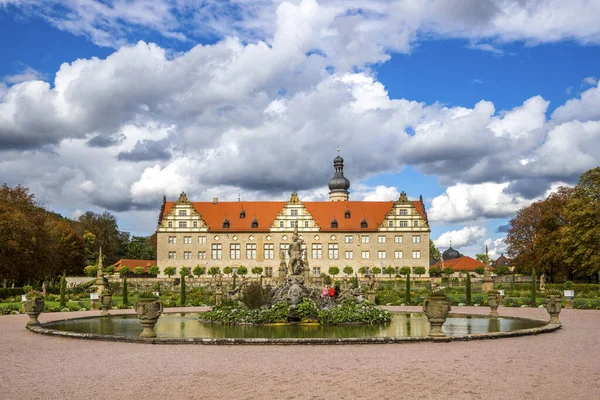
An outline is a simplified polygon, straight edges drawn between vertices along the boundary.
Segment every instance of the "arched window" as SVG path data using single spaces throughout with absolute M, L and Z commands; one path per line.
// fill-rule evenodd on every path
M 242 207 L 242 210 L 241 210 L 239 215 L 240 219 L 245 219 L 246 215 L 245 211 L 244 211 Z
M 331 222 L 331 228 L 338 228 L 338 223 L 336 219 L 335 220 L 335 216 Z
M 254 218 L 251 224 L 251 228 L 258 228 L 258 220 L 257 222 L 256 218 Z
M 351 218 L 351 214 L 349 209 L 347 208 L 344 214 L 344 218 L 346 219 L 350 219 Z
M 368 228 L 368 225 L 366 219 L 363 218 L 360 223 L 360 227 L 363 228 Z
M 230 222 L 226 217 L 225 220 L 223 222 L 223 228 L 226 229 L 230 228 Z

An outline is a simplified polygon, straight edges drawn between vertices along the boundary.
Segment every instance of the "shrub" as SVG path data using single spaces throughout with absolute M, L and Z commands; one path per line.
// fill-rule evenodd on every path
M 297 315 L 303 320 L 309 319 L 311 317 L 317 317 L 319 311 L 315 303 L 309 299 L 304 298 L 302 302 L 297 306 Z
M 98 267 L 93 265 L 89 265 L 84 268 L 84 272 L 86 276 L 90 277 L 94 277 L 97 275 Z
M 575 287 L 574 283 L 571 281 L 566 281 L 563 286 L 564 290 L 573 290 Z
M 269 292 L 269 288 L 265 288 L 258 282 L 252 282 L 245 287 L 242 298 L 242 302 L 250 309 L 256 309 L 267 303 Z
M 145 273 L 145 268 L 141 266 L 138 266 L 134 268 L 133 273 L 136 275 L 141 275 Z
M 465 299 L 466 305 L 471 305 L 472 295 L 472 286 L 470 274 L 467 270 L 466 285 L 466 295 Z
M 210 276 L 214 277 L 220 273 L 220 268 L 218 267 L 210 267 L 208 271 L 208 275 L 212 275 Z
M 434 268 L 436 267 L 429 269 L 429 273 L 430 277 L 437 277 L 441 276 L 441 272 L 439 268 Z
M 342 305 L 334 308 L 321 310 L 318 314 L 318 319 L 321 324 L 363 323 L 371 324 L 383 322 L 391 320 L 391 315 L 389 311 L 381 309 L 375 305 L 367 301 L 360 303 L 350 299 L 343 301 Z
M 243 277 L 248 273 L 248 269 L 244 266 L 239 266 L 237 272 L 238 274 Z
M 164 272 L 165 276 L 166 275 L 170 278 L 171 276 L 175 275 L 176 271 L 174 267 L 168 266 L 170 267 L 166 267 L 163 272 Z
M 530 289 L 531 291 L 531 305 L 534 306 L 535 306 L 536 293 L 536 274 L 534 269 L 532 272 L 532 277 Z
M 359 273 L 364 276 L 367 274 L 366 269 L 365 267 L 361 267 L 358 269 L 358 273 Z
M 419 277 L 427 272 L 425 267 L 414 267 L 413 269 L 413 273 L 419 276 Z
M 205 274 L 206 270 L 205 268 L 200 266 L 201 265 L 197 265 L 193 270 L 193 274 L 198 277 Z
M 24 289 L 22 288 L 17 287 L 13 288 L 0 288 L 0 299 L 6 299 L 10 297 L 20 296 L 21 295 L 25 293 Z
M 263 272 L 263 268 L 257 266 L 252 268 L 251 272 L 257 276 L 258 277 Z
M 374 276 L 376 276 L 376 275 L 381 273 L 382 272 L 381 268 L 374 266 L 371 270 Z
M 187 274 L 183 272 L 185 268 L 182 268 L 181 277 L 181 288 L 180 301 L 180 305 L 183 306 L 186 304 L 186 279 L 185 279 Z
M 150 275 L 156 276 L 160 274 L 160 270 L 158 266 L 153 265 L 153 266 L 150 267 L 149 270 Z
M 227 275 L 230 275 L 231 274 L 233 270 L 232 267 L 228 266 L 227 266 L 223 268 L 223 273 Z
M 474 272 L 480 275 L 483 275 L 485 272 L 485 267 L 481 266 L 479 266 L 474 269 Z
M 320 277 L 325 285 L 331 285 L 332 281 L 332 278 L 328 275 L 324 273 L 322 273 L 321 272 Z
M 129 305 L 128 296 L 128 291 L 127 278 L 125 277 L 123 281 L 122 294 L 123 301 L 122 299 L 122 301 L 123 305 L 127 306 Z
M 66 272 L 63 272 L 63 275 L 61 276 L 60 283 L 60 307 L 65 309 L 66 305 L 66 293 L 67 289 L 66 276 Z

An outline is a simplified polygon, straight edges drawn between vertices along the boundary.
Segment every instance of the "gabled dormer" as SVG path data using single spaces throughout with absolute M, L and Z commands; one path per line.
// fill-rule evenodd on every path
M 286 232 L 293 231 L 297 225 L 299 232 L 318 232 L 320 229 L 313 217 L 299 198 L 295 191 L 291 196 L 290 200 L 285 204 L 274 220 L 269 229 L 273 232 Z
M 378 228 L 379 231 L 405 231 L 424 230 L 429 231 L 429 227 L 422 198 L 420 201 L 413 201 L 409 200 L 405 192 L 401 192 L 399 199 L 394 203 L 390 211 L 385 216 Z
M 182 192 L 179 198 L 176 202 L 165 202 L 162 211 L 162 221 L 159 225 L 157 231 L 160 232 L 205 232 L 208 230 L 208 226 L 201 216 L 196 210 L 191 202 L 187 198 L 186 193 Z

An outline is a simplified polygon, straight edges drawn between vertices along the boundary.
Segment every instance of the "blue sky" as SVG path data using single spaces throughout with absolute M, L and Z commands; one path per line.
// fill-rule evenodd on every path
M 28 0 L 4 0 L 0 2 L 0 169 L 5 183 L 30 187 L 41 203 L 72 218 L 86 210 L 109 211 L 117 215 L 121 228 L 143 236 L 153 233 L 161 195 L 173 198 L 182 190 L 199 202 L 217 196 L 225 200 L 286 199 L 294 189 L 306 200 L 326 200 L 332 159 L 339 144 L 352 185 L 352 199 L 394 200 L 402 190 L 412 198 L 424 197 L 432 227 L 432 237 L 442 249 L 451 241 L 463 253 L 473 255 L 489 245 L 494 256 L 505 251 L 499 227 L 506 225 L 516 211 L 563 185 L 573 185 L 581 173 L 596 166 L 600 157 L 600 70 L 600 30 L 594 17 L 600 14 L 596 1 L 534 1 L 529 3 L 489 1 L 422 1 L 417 12 L 404 0 L 382 1 L 210 1 L 68 2 Z

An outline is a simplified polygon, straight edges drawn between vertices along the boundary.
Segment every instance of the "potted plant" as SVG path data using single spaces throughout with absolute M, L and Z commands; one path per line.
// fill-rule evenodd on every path
M 445 337 L 446 335 L 442 330 L 442 326 L 447 318 L 451 308 L 450 302 L 447 298 L 445 289 L 438 289 L 431 292 L 425 300 L 423 304 L 423 310 L 425 313 L 431 326 L 429 336 L 434 337 Z
M 497 310 L 499 305 L 500 297 L 500 292 L 496 290 L 492 290 L 488 292 L 488 304 L 490 307 L 490 311 L 489 316 L 492 317 L 498 317 L 499 315 L 498 311 Z
M 560 324 L 559 316 L 561 309 L 561 294 L 559 290 L 548 290 L 545 300 L 547 310 L 550 315 L 550 319 L 549 324 Z
M 42 293 L 32 289 L 26 292 L 26 300 L 24 300 L 22 304 L 25 313 L 27 313 L 30 319 L 28 321 L 26 325 L 39 325 L 38 316 L 42 311 L 44 307 L 44 299 Z
M 163 310 L 163 306 L 158 297 L 151 292 L 139 292 L 138 299 L 135 309 L 139 319 L 143 327 L 143 330 L 139 337 L 148 337 L 152 338 L 157 336 L 153 329 Z

